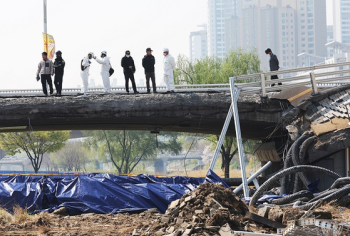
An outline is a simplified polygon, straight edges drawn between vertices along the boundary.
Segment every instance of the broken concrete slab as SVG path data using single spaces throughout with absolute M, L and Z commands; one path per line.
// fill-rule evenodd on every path
M 270 227 L 277 229 L 278 228 L 283 228 L 287 226 L 279 222 L 270 220 L 270 219 L 265 218 L 251 212 L 247 212 L 246 216 L 245 214 L 245 219 L 247 219 L 252 220 L 256 222 L 264 225 Z M 272 208 L 270 211 L 271 212 Z
M 272 207 L 266 206 L 264 207 L 259 209 L 258 214 L 259 216 L 267 218 L 270 210 L 271 208 Z
M 275 206 L 274 208 L 270 209 L 270 211 L 268 213 L 268 219 L 281 223 L 283 218 L 283 212 L 279 206 Z
M 227 222 L 226 224 L 221 227 L 219 231 L 220 236 L 231 236 L 232 234 L 232 230 Z

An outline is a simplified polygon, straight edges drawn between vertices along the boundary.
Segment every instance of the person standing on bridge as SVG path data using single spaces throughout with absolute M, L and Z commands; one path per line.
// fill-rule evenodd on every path
M 279 66 L 279 61 L 276 55 L 272 53 L 271 49 L 269 48 L 268 47 L 265 51 L 266 54 L 269 55 L 270 55 L 269 65 L 270 67 L 270 71 L 278 71 L 280 67 Z M 276 75 L 271 75 L 271 80 L 278 79 L 278 76 Z M 278 83 L 278 85 L 282 85 L 282 83 Z M 271 84 L 271 86 L 275 86 L 275 84 Z
M 128 95 L 129 93 L 129 79 L 131 81 L 134 93 L 137 94 L 139 93 L 136 88 L 135 80 L 134 78 L 134 74 L 136 71 L 136 70 L 133 58 L 131 57 L 130 52 L 128 49 L 125 53 L 125 56 L 122 58 L 121 63 L 121 67 L 123 67 L 123 69 L 125 80 L 125 88 Z
M 166 85 L 167 89 L 167 92 L 174 92 L 175 87 L 174 84 L 174 71 L 176 67 L 175 60 L 173 56 L 169 54 L 169 50 L 168 48 L 164 48 L 163 53 L 164 57 L 163 61 L 164 71 L 164 81 Z
M 91 62 L 90 59 L 92 59 L 94 57 L 94 53 L 93 52 L 89 52 L 86 58 L 85 56 L 81 62 L 81 72 L 80 74 L 83 82 L 83 86 L 82 91 L 83 95 L 79 97 L 87 97 L 88 95 L 88 85 L 89 71 Z
M 61 96 L 62 86 L 64 72 L 65 62 L 62 57 L 62 53 L 61 51 L 57 51 L 56 54 L 56 58 L 54 64 L 54 69 L 55 67 L 54 74 L 55 72 L 54 82 L 56 90 L 56 94 L 57 96 Z
M 104 89 L 105 93 L 109 94 L 111 93 L 110 78 L 109 80 L 111 66 L 109 58 L 107 56 L 107 51 L 102 51 L 101 54 L 101 59 L 97 58 L 95 57 L 97 56 L 92 57 L 100 64 L 101 64 L 101 74 L 104 86 Z
M 152 54 L 152 52 L 151 48 L 147 48 L 146 51 L 147 55 L 145 55 L 142 61 L 142 66 L 144 67 L 145 71 L 146 83 L 147 89 L 147 93 L 150 93 L 150 78 L 152 81 L 153 93 L 157 93 L 156 89 L 155 70 L 155 66 L 154 68 L 155 62 L 155 58 Z
M 41 79 L 41 80 L 43 92 L 45 95 L 46 96 L 48 95 L 47 88 L 47 83 L 49 84 L 50 90 L 50 95 L 53 94 L 53 88 L 51 75 L 52 77 L 54 74 L 54 66 L 51 60 L 47 57 L 47 53 L 43 51 L 42 55 L 42 59 L 44 59 L 39 62 L 37 73 L 37 77 L 38 77 L 40 73 Z

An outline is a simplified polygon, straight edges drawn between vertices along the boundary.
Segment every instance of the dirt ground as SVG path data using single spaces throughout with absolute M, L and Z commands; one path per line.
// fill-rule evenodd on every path
M 71 236 L 80 235 L 113 235 L 128 236 L 132 235 L 134 229 L 142 229 L 150 228 L 150 232 L 153 232 L 167 224 L 161 222 L 162 218 L 162 215 L 158 213 L 145 212 L 143 213 L 130 215 L 128 214 L 108 214 L 104 215 L 94 214 L 85 214 L 77 216 L 62 216 L 46 213 L 42 213 L 32 216 L 22 217 L 19 222 L 15 223 L 3 216 L 1 218 L 0 235 L 33 235 L 37 236 L 46 235 L 67 235 Z M 325 205 L 324 210 L 331 210 L 333 214 L 333 218 L 342 221 L 349 221 L 350 217 L 350 209 L 342 207 L 337 208 L 326 206 Z M 21 218 L 21 216 L 12 216 L 15 218 Z M 148 235 L 155 235 L 151 233 Z
M 276 233 L 275 229 L 267 227 L 246 218 L 245 215 L 248 211 L 257 213 L 257 208 L 250 208 L 237 197 L 229 190 L 220 185 L 214 184 L 203 184 L 194 191 L 171 203 L 166 213 L 161 214 L 155 209 L 136 214 L 94 214 L 92 213 L 75 216 L 68 216 L 62 207 L 54 213 L 41 213 L 34 215 L 28 215 L 26 211 L 20 208 L 15 208 L 13 215 L 0 208 L 0 235 L 73 235 L 119 235 L 117 236 L 132 235 L 136 236 L 151 235 L 157 236 L 170 235 L 175 236 L 184 235 L 201 236 L 220 235 L 222 230 L 226 227 L 233 230 L 257 232 L 258 233 Z M 343 207 L 331 204 L 319 207 L 317 210 L 321 219 L 332 219 L 339 223 L 350 222 L 350 209 L 347 207 Z M 306 212 L 291 208 L 283 208 L 283 213 L 278 221 L 282 223 L 287 223 L 287 221 L 298 219 Z

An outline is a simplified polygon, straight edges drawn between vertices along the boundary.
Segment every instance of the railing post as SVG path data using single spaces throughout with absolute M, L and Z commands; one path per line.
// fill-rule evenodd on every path
M 310 72 L 310 78 L 313 91 L 313 95 L 317 95 L 319 93 L 317 87 L 316 79 L 315 74 L 314 72 Z
M 262 97 L 266 97 L 266 87 L 265 78 L 264 74 L 260 74 L 261 84 Z

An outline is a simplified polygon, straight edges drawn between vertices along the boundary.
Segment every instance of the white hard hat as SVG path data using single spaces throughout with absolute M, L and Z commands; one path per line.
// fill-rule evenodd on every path
M 89 52 L 88 55 L 92 55 L 90 56 L 94 57 L 94 53 L 93 52 Z
M 164 52 L 169 52 L 169 49 L 168 48 L 164 48 L 163 51 Z
M 107 55 L 107 51 L 102 51 L 101 54 Z

